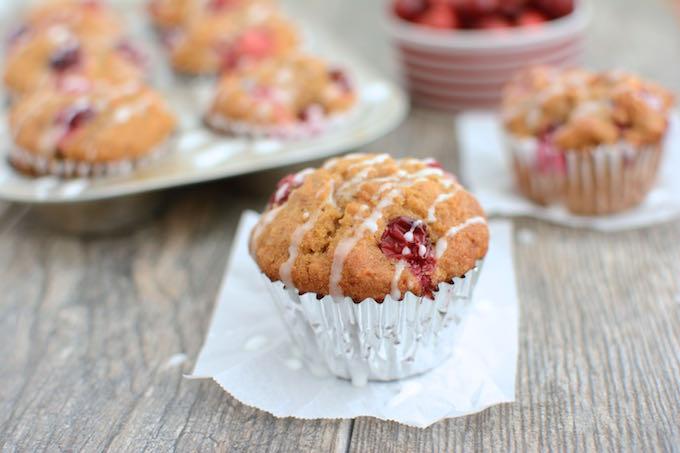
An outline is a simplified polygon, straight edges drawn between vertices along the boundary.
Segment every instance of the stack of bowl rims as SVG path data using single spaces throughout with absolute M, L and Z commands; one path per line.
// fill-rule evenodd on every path
M 452 0 L 445 2 L 433 0 L 392 0 L 388 5 L 386 13 L 388 29 L 403 69 L 403 79 L 415 104 L 438 109 L 454 111 L 469 109 L 484 109 L 497 107 L 500 101 L 502 87 L 520 70 L 530 65 L 575 66 L 581 62 L 585 29 L 591 13 L 587 0 Z

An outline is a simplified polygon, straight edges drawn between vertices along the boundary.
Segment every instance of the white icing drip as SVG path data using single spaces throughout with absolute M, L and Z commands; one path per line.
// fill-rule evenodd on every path
M 486 220 L 482 217 L 477 216 L 471 218 L 467 220 L 461 224 L 453 227 L 448 230 L 445 235 L 438 240 L 436 244 L 436 258 L 439 259 L 444 255 L 448 246 L 448 240 L 453 237 L 466 228 L 473 225 L 478 224 L 486 224 Z
M 396 301 L 401 299 L 401 292 L 399 287 L 399 283 L 402 275 L 407 265 L 406 261 L 401 260 L 395 265 L 395 270 L 391 284 L 391 290 L 390 295 L 392 299 Z
M 305 236 L 317 223 L 322 213 L 322 207 L 329 204 L 334 206 L 335 202 L 333 197 L 334 193 L 334 183 L 332 180 L 327 198 L 316 210 L 315 214 L 302 225 L 297 228 L 293 233 L 289 247 L 289 258 L 280 266 L 279 273 L 280 279 L 289 289 L 294 287 L 292 279 L 292 269 L 299 254 L 300 245 Z M 322 190 L 317 195 L 318 198 L 321 194 Z
M 129 105 L 118 107 L 114 112 L 114 122 L 119 123 L 125 123 L 135 116 L 139 115 L 145 112 L 151 104 L 149 99 L 142 99 L 138 101 Z
M 402 254 L 403 256 L 407 256 L 411 255 L 412 251 L 411 250 L 408 246 L 405 246 L 402 250 Z
M 401 189 L 393 189 L 388 193 L 384 199 L 380 201 L 373 212 L 357 229 L 354 235 L 348 238 L 341 240 L 336 247 L 334 254 L 331 270 L 329 286 L 331 296 L 339 298 L 344 296 L 340 285 L 346 259 L 357 243 L 364 235 L 368 231 L 375 233 L 378 228 L 377 223 L 383 215 L 383 210 L 387 207 L 392 204 L 395 198 L 402 193 Z M 386 186 L 382 192 L 392 186 Z
M 458 186 L 455 191 L 449 193 L 441 194 L 436 198 L 434 202 L 430 207 L 428 211 L 428 215 L 427 220 L 429 224 L 435 223 L 437 219 L 436 214 L 436 210 L 438 206 L 453 197 L 459 192 L 460 188 Z

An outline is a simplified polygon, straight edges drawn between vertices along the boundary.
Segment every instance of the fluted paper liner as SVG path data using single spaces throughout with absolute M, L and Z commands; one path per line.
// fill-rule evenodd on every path
M 623 142 L 610 145 L 603 145 L 587 150 L 569 150 L 557 151 L 564 159 L 564 167 L 537 169 L 537 160 L 539 144 L 536 139 L 522 139 L 507 133 L 508 149 L 511 153 L 517 184 L 520 191 L 531 200 L 543 205 L 562 202 L 572 213 L 586 215 L 600 215 L 616 213 L 630 209 L 640 204 L 655 184 L 662 155 L 662 143 L 639 147 Z
M 338 299 L 328 296 L 319 298 L 315 293 L 299 294 L 295 289 L 286 289 L 282 282 L 271 282 L 266 276 L 262 275 L 288 329 L 289 334 L 311 366 L 324 366 L 334 375 L 347 379 L 358 385 L 363 385 L 368 380 L 386 381 L 404 378 L 430 370 L 450 356 L 464 318 L 471 302 L 471 298 L 482 265 L 482 261 L 463 277 L 454 279 L 452 283 L 441 284 L 433 299 L 419 297 L 409 292 L 400 300 L 394 300 L 389 294 L 381 304 L 370 298 L 356 304 L 349 298 Z

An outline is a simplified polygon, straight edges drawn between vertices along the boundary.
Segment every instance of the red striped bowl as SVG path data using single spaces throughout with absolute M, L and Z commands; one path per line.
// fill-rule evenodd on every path
M 561 66 L 572 66 L 581 63 L 584 46 L 584 33 L 590 17 L 590 6 L 586 0 L 578 2 L 574 12 L 566 17 L 545 23 L 542 27 L 526 28 L 517 28 L 501 31 L 478 31 L 474 30 L 454 31 L 429 29 L 401 20 L 393 14 L 391 7 L 387 8 L 387 26 L 401 63 L 403 71 L 403 80 L 409 89 L 414 103 L 434 108 L 455 111 L 467 109 L 494 108 L 500 102 L 502 87 L 515 73 L 529 65 L 542 64 Z

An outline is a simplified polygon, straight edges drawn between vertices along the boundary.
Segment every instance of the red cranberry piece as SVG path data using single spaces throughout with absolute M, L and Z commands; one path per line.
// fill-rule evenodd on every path
M 83 106 L 76 106 L 63 111 L 58 115 L 57 122 L 65 125 L 69 132 L 71 132 L 81 127 L 87 121 L 94 117 L 95 112 L 91 107 Z
M 222 70 L 231 70 L 237 67 L 246 60 L 259 60 L 272 54 L 275 46 L 275 42 L 269 31 L 261 28 L 253 28 L 241 34 L 232 45 L 227 46 L 222 53 Z
M 439 29 L 455 29 L 459 26 L 458 18 L 454 10 L 448 5 L 440 3 L 436 3 L 429 7 L 424 13 L 420 15 L 416 21 L 419 24 L 427 27 Z
M 500 0 L 498 11 L 508 16 L 516 17 L 522 12 L 523 8 L 527 5 L 528 1 L 526 0 Z
M 548 132 L 541 137 L 538 144 L 536 160 L 536 165 L 540 173 L 551 173 L 566 174 L 566 157 L 554 144 L 552 132 Z
M 528 9 L 523 12 L 520 15 L 517 19 L 517 25 L 524 27 L 533 27 L 540 26 L 548 20 L 546 16 L 541 13 L 541 12 L 534 9 Z
M 234 7 L 238 1 L 232 0 L 210 0 L 207 4 L 207 10 L 215 12 L 222 11 L 229 8 Z
M 396 15 L 405 20 L 410 21 L 415 21 L 419 15 L 423 13 L 427 7 L 427 2 L 424 0 L 396 0 L 394 4 L 394 11 Z
M 388 258 L 406 261 L 411 271 L 419 280 L 425 295 L 431 296 L 435 288 L 432 283 L 432 274 L 435 268 L 436 261 L 431 240 L 428 233 L 427 226 L 423 221 L 413 219 L 405 216 L 401 216 L 391 220 L 388 224 L 383 234 L 379 245 L 381 250 Z
M 345 71 L 341 69 L 335 69 L 329 70 L 329 76 L 332 82 L 336 84 L 345 92 L 351 92 L 353 88 L 350 79 Z
M 503 31 L 512 27 L 511 22 L 502 15 L 491 15 L 483 17 L 476 22 L 474 28 L 485 30 L 498 31 Z
M 574 8 L 574 0 L 534 0 L 535 6 L 551 18 L 559 18 L 567 15 L 573 12 Z
M 496 13 L 499 7 L 499 0 L 453 0 L 453 3 L 457 12 L 463 16 L 467 20 L 473 20 L 477 19 L 481 16 Z
M 427 167 L 432 168 L 443 169 L 443 167 L 441 163 L 435 159 L 431 158 L 429 158 L 424 161 L 427 166 Z
M 290 174 L 281 179 L 278 183 L 275 191 L 270 198 L 269 202 L 270 206 L 275 207 L 282 205 L 288 200 L 293 190 L 301 186 L 303 182 L 303 178 L 298 174 Z
M 79 64 L 81 57 L 80 45 L 74 45 L 66 46 L 56 50 L 52 55 L 49 62 L 50 66 L 54 71 L 63 72 L 68 70 Z

